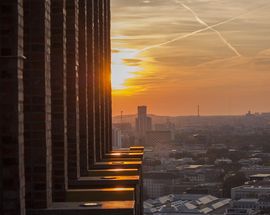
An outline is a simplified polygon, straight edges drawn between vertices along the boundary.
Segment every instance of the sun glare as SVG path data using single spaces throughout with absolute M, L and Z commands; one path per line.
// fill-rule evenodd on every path
M 114 49 L 112 55 L 112 81 L 113 93 L 116 94 L 130 94 L 132 90 L 131 88 L 130 90 L 128 85 L 127 87 L 126 80 L 134 78 L 136 75 L 136 73 L 140 72 L 142 69 L 139 64 L 140 63 L 133 63 L 141 60 L 139 56 L 137 56 L 138 50 L 134 49 Z

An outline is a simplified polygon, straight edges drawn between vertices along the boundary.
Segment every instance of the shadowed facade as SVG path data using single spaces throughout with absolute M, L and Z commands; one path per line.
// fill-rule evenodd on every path
M 142 214 L 142 191 L 141 168 L 143 152 L 143 148 L 139 147 L 121 150 L 117 152 L 112 151 L 111 118 L 111 88 L 110 69 L 111 59 L 110 36 L 110 0 L 1 0 L 0 5 L 1 14 L 0 73 L 0 123 L 1 127 L 0 150 L 0 214 L 6 215 L 43 214 L 53 215 L 60 214 Z M 91 207 L 82 206 L 83 202 L 99 203 Z

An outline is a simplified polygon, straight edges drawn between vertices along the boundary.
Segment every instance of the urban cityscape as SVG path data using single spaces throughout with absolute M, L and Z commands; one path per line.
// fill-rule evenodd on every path
M 113 148 L 126 148 L 136 144 L 144 146 L 143 178 L 144 214 L 151 215 L 245 215 L 270 214 L 270 161 L 270 121 L 269 84 L 270 80 L 269 71 L 270 47 L 269 0 L 249 0 L 167 0 L 113 0 L 112 5 L 112 78 Z
M 172 117 L 147 114 L 147 106 L 138 106 L 136 115 L 121 115 L 113 117 L 113 148 L 123 148 L 139 144 L 145 147 L 143 171 L 144 179 L 144 214 L 197 214 L 234 215 L 243 214 L 247 215 L 260 214 L 270 214 L 270 149 L 269 145 L 270 131 L 270 113 L 253 113 L 249 111 L 245 114 L 237 116 L 201 116 L 201 115 Z

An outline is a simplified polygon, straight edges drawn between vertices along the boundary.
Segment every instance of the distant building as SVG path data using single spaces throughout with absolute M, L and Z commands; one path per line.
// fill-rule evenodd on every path
M 262 196 L 270 195 L 270 187 L 269 185 L 263 186 L 245 185 L 237 187 L 233 188 L 232 187 L 231 194 L 231 198 L 234 200 L 255 198 L 259 198 Z
M 232 201 L 231 204 L 231 208 L 227 211 L 226 215 L 239 215 L 237 214 L 252 215 L 259 214 L 259 212 L 264 212 L 261 214 L 269 214 L 270 208 L 270 187 L 268 182 L 268 186 L 267 183 L 264 185 L 245 185 L 233 188 L 232 187 L 231 194 Z M 259 177 L 259 175 L 254 177 Z
M 270 113 L 269 112 L 265 112 L 260 114 L 262 115 L 260 116 L 266 117 L 270 117 Z
M 133 145 L 135 145 L 135 136 L 134 131 L 132 127 L 132 124 L 127 122 L 124 122 L 120 123 L 113 123 L 112 125 L 116 130 L 112 131 L 114 132 L 118 129 L 121 133 L 121 147 L 124 148 L 129 147 Z
M 132 131 L 132 127 L 131 123 L 113 123 L 113 127 L 120 129 L 122 132 L 128 132 Z
M 236 208 L 231 208 L 227 210 L 225 214 L 226 215 L 258 215 L 259 213 L 258 211 L 250 209 Z
M 112 132 L 112 142 L 113 148 L 117 149 L 122 148 L 122 134 L 120 129 L 118 128 L 113 127 Z
M 155 124 L 154 129 L 157 131 L 170 131 L 171 133 L 171 139 L 174 140 L 175 140 L 175 134 L 176 128 L 174 123 L 170 122 L 169 118 L 166 123 L 161 123 Z
M 171 130 L 175 129 L 175 124 L 171 122 L 170 122 L 169 118 L 165 123 L 159 123 L 155 124 L 155 130 L 162 130 L 164 131 Z
M 177 165 L 194 164 L 193 163 L 195 162 L 192 157 L 183 157 L 185 158 L 178 159 L 175 161 Z M 195 167 L 193 166 L 189 166 L 190 168 L 194 169 L 198 166 Z M 201 166 L 200 164 L 199 166 Z
M 220 159 L 216 159 L 215 162 L 216 165 L 223 164 L 231 164 L 232 162 L 232 160 L 227 158 L 222 158 Z
M 166 189 L 167 186 L 172 185 L 175 177 L 174 175 L 166 172 L 152 172 L 150 173 L 145 173 L 144 176 L 144 189 L 146 193 L 149 198 L 156 198 L 170 193 L 170 190 Z
M 146 142 L 145 140 L 146 145 L 149 145 L 154 146 L 159 144 L 170 143 L 171 139 L 171 132 L 169 131 L 147 131 L 146 134 Z
M 270 167 L 268 166 L 254 165 L 252 166 L 246 167 L 242 167 L 240 170 L 240 172 L 242 172 L 247 176 L 245 177 L 250 177 L 251 175 L 262 174 L 269 174 L 270 172 Z
M 202 215 L 206 214 L 213 215 L 223 215 L 228 207 L 231 200 L 229 199 L 221 199 L 211 195 L 184 194 L 171 194 L 169 195 L 160 197 L 156 199 L 149 199 L 144 202 L 144 214 L 148 214 L 150 215 L 154 214 L 159 215 L 169 215 L 167 214 L 176 215 Z
M 268 180 L 269 182 L 270 178 L 270 174 L 254 174 L 256 175 L 252 175 L 248 178 L 250 178 L 250 181 L 264 181 Z
M 137 134 L 141 137 L 143 137 L 145 135 L 146 131 L 148 131 L 152 130 L 152 120 L 151 118 L 147 116 L 147 106 L 138 106 L 138 111 L 136 121 L 136 128 Z
M 258 207 L 259 199 L 255 198 L 256 199 L 241 199 L 237 201 L 233 201 L 232 205 L 233 207 L 234 208 L 255 209 Z

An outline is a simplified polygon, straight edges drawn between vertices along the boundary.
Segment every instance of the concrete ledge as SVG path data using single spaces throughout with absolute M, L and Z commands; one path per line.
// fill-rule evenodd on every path
M 95 202 L 101 205 L 97 206 L 91 207 L 86 207 L 82 206 L 82 205 L 87 202 L 67 202 L 53 203 L 51 208 L 40 210 L 29 210 L 28 209 L 27 214 L 36 215 L 86 215 L 134 215 L 135 213 L 135 202 L 133 201 L 103 201 L 99 202 Z
M 132 146 L 128 149 L 133 150 L 139 150 L 144 151 L 144 146 Z
M 69 202 L 78 202 L 99 201 L 124 201 L 135 200 L 135 188 L 102 188 L 98 189 L 69 189 L 66 193 L 66 201 Z
M 70 181 L 69 186 L 69 188 L 74 189 L 78 189 L 101 188 L 109 188 L 126 187 L 130 187 L 134 188 L 138 185 L 140 181 L 140 176 L 138 175 L 134 175 L 136 176 L 98 176 L 84 177 L 80 177 L 78 180 L 74 181 Z
M 136 168 L 140 169 L 142 165 L 142 161 L 100 161 L 102 162 L 97 162 L 94 164 L 94 168 L 102 169 L 115 168 Z
M 143 152 L 113 152 L 105 154 L 105 157 L 112 158 L 142 158 L 144 154 Z
M 135 168 L 136 169 L 100 169 L 92 170 L 88 170 L 88 176 L 124 176 L 135 175 L 139 175 L 140 171 L 139 170 Z
M 138 158 L 134 157 L 136 158 L 126 157 L 128 158 L 122 157 L 116 157 L 104 156 L 102 160 L 103 161 L 131 161 L 129 162 L 136 161 L 142 161 L 142 158 L 136 157 Z
M 108 153 L 143 153 L 143 151 L 141 150 L 134 150 L 136 149 L 132 150 L 127 149 L 129 150 L 124 150 L 118 149 L 120 150 L 116 149 L 118 150 L 113 150 Z

